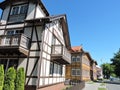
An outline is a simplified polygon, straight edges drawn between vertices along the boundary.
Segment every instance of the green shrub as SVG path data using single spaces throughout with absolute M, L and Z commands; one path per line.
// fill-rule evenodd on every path
M 0 65 L 0 90 L 3 90 L 4 80 L 4 69 L 3 65 Z
M 16 76 L 16 72 L 14 68 L 15 67 L 10 67 L 6 73 L 5 77 L 4 86 L 4 90 L 14 90 L 15 88 L 15 82 L 14 84 Z
M 19 68 L 17 72 L 15 84 L 16 84 L 15 90 L 24 90 L 25 78 L 24 68 Z

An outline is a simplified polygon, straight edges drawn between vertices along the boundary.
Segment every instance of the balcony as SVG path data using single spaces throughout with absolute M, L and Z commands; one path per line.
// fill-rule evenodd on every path
M 17 34 L 15 35 L 1 35 L 0 38 L 0 53 L 6 54 L 7 53 L 14 53 L 12 52 L 17 53 L 23 53 L 24 55 L 28 55 L 29 43 L 30 39 L 23 34 Z
M 69 51 L 63 46 L 59 45 L 52 45 L 52 55 L 51 56 L 53 61 L 55 61 L 61 64 L 70 64 L 71 62 L 71 55 Z

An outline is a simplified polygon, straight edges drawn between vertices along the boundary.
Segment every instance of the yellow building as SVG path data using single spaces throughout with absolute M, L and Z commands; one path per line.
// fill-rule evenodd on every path
M 78 81 L 76 82 L 82 81 L 95 80 L 96 78 L 96 68 L 95 68 L 97 63 L 92 59 L 89 53 L 90 52 L 85 52 L 82 48 L 81 46 L 75 46 L 77 47 L 72 47 L 71 52 L 72 58 L 71 56 L 72 60 L 71 58 L 71 64 L 67 65 L 66 68 L 66 79 L 68 79 L 72 81 Z

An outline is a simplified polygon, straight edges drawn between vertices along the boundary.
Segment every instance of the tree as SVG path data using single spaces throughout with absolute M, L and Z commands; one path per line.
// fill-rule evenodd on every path
M 112 65 L 114 65 L 115 69 L 114 67 L 114 71 L 118 78 L 119 77 L 120 79 L 120 48 L 117 53 L 116 52 L 111 60 L 112 61 Z
M 19 71 L 18 69 L 15 82 L 15 87 L 16 85 L 15 90 L 24 90 L 25 78 L 24 68 L 19 68 Z
M 0 90 L 3 90 L 4 80 L 4 69 L 3 65 L 0 65 Z
M 106 63 L 102 64 L 102 66 L 104 78 L 109 79 L 112 74 L 113 76 L 114 72 L 114 66 L 109 63 Z
M 14 90 L 15 88 L 15 82 L 14 84 L 16 76 L 16 72 L 14 68 L 15 67 L 10 67 L 7 71 L 5 77 L 4 86 L 4 90 Z

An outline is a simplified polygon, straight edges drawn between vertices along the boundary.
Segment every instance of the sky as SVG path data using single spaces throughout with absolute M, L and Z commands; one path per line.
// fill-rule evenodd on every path
M 100 65 L 103 63 L 110 62 L 110 60 L 119 49 L 120 47 L 120 37 L 119 39 L 120 33 L 120 0 L 42 0 L 43 3 L 50 14 L 51 15 L 67 14 L 67 18 L 69 29 L 70 38 L 71 42 L 71 46 L 78 46 L 82 45 L 82 46 L 84 50 L 89 52 L 92 58 L 98 62 L 98 65 Z M 0 1 L 4 1 L 2 0 L 0 0 Z M 1 15 L 1 11 L 0 13 Z

